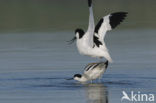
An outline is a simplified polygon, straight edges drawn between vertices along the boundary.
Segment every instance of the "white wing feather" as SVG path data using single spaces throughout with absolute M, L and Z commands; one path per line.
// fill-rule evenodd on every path
M 99 39 L 102 43 L 103 41 L 107 31 L 111 30 L 111 25 L 110 27 L 109 20 L 110 22 L 109 17 L 111 15 L 106 15 L 108 16 L 103 17 L 103 23 L 102 23 L 100 28 L 98 32 Z
M 95 29 L 94 40 L 94 44 L 97 45 L 95 46 L 99 48 L 99 47 L 105 51 L 105 57 L 108 61 L 109 59 L 109 62 L 112 62 L 112 60 L 109 53 L 104 41 L 105 36 L 107 31 L 109 31 L 113 29 L 118 25 L 125 19 L 127 12 L 118 12 L 110 14 L 106 16 L 105 16 L 101 19 L 100 20 L 96 26 Z M 100 46 L 101 45 L 103 46 Z
M 89 4 L 89 22 L 88 29 L 86 33 L 86 38 L 87 40 L 85 41 L 88 41 L 88 45 L 91 47 L 93 47 L 93 38 L 95 25 L 94 22 L 94 17 L 93 12 L 92 5 L 92 0 L 88 0 L 88 4 L 89 3 L 91 3 L 91 4 Z

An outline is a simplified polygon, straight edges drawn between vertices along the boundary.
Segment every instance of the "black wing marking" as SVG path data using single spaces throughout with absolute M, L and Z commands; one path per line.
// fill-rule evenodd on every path
M 95 33 L 99 34 L 98 33 L 98 32 L 104 20 L 103 19 L 102 17 L 96 26 L 95 29 Z
M 99 38 L 103 38 L 105 37 L 105 32 L 110 30 L 113 29 L 118 25 L 124 20 L 128 13 L 126 12 L 114 12 L 116 13 L 112 13 L 102 18 L 100 20 L 97 24 L 94 31 L 95 34 L 94 35 L 94 39 L 93 37 L 94 42 L 94 46 L 95 44 L 98 48 L 101 44 L 102 45 L 101 39 L 99 41 Z M 110 27 L 108 26 L 112 27 L 109 29 L 105 27 Z M 99 31 L 99 30 L 102 30 L 100 34 Z M 103 26 L 102 24 L 105 22 L 105 23 Z M 109 22 L 107 22 L 108 20 L 109 18 Z M 96 33 L 98 36 L 95 35 Z M 108 18 L 106 17 L 108 16 Z
M 94 35 L 94 38 L 93 39 L 96 46 L 98 47 L 103 44 L 101 43 L 103 42 L 99 41 L 99 38 L 98 37 Z
M 92 4 L 92 0 L 88 0 L 88 5 L 90 8 Z
M 92 69 L 96 68 L 99 64 L 100 63 L 98 63 L 94 65 Z
M 98 34 L 98 32 L 104 20 L 102 17 L 99 22 L 97 24 L 95 28 L 94 32 Z M 100 39 L 96 36 L 95 35 L 94 33 L 94 38 L 93 39 L 96 46 L 98 47 L 103 44 L 102 43 L 102 42 L 98 40 Z
M 85 67 L 85 71 L 87 71 L 94 65 L 88 65 Z
M 111 28 L 113 29 L 118 25 L 124 20 L 128 13 L 126 12 L 118 12 L 110 14 L 110 18 L 109 16 Z
M 86 71 L 90 71 L 88 70 L 93 69 L 99 65 L 99 63 L 95 63 L 97 64 L 89 65 L 89 67 L 87 67 Z

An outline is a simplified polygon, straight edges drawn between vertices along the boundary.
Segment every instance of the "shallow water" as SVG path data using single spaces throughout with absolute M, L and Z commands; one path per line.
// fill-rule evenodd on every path
M 126 91 L 129 95 L 131 91 L 137 92 L 156 94 L 156 74 L 155 76 L 156 70 L 156 50 L 155 46 L 156 42 L 156 30 L 121 30 L 119 31 L 115 30 L 110 32 L 109 32 L 106 38 L 106 43 L 113 59 L 114 63 L 110 64 L 108 68 L 101 81 L 94 81 L 94 83 L 84 84 L 77 83 L 77 82 L 72 80 L 70 81 L 65 79 L 72 77 L 75 73 L 81 73 L 86 64 L 98 61 L 98 59 L 94 59 L 89 57 L 84 56 L 80 56 L 75 47 L 75 44 L 71 45 L 67 45 L 67 41 L 72 38 L 74 32 L 52 32 L 16 33 L 12 34 L 10 33 L 0 34 L 0 100 L 1 103 L 56 103 L 121 103 L 122 91 Z M 129 101 L 124 101 L 126 103 Z

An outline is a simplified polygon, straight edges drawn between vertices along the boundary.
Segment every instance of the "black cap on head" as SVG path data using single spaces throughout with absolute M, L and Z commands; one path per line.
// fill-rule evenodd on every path
M 81 74 L 76 74 L 75 73 L 74 78 L 77 77 L 81 78 L 82 77 Z
M 79 39 L 82 38 L 85 33 L 84 32 L 82 29 L 76 29 L 75 31 L 75 35 L 77 33 L 79 33 Z
M 79 39 L 83 37 L 84 33 L 85 32 L 81 29 L 76 29 L 75 32 L 76 35 L 77 31 L 79 34 Z M 66 42 L 70 42 L 68 43 L 71 44 L 77 39 L 75 35 L 74 37 L 70 40 Z

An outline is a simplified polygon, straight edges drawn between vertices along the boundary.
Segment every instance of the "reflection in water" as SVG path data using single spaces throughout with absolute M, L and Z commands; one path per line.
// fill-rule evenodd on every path
M 86 87 L 87 87 L 86 90 L 87 94 L 86 92 L 87 96 L 87 99 L 88 103 L 108 103 L 108 98 L 107 87 L 106 87 L 102 84 L 87 84 Z

